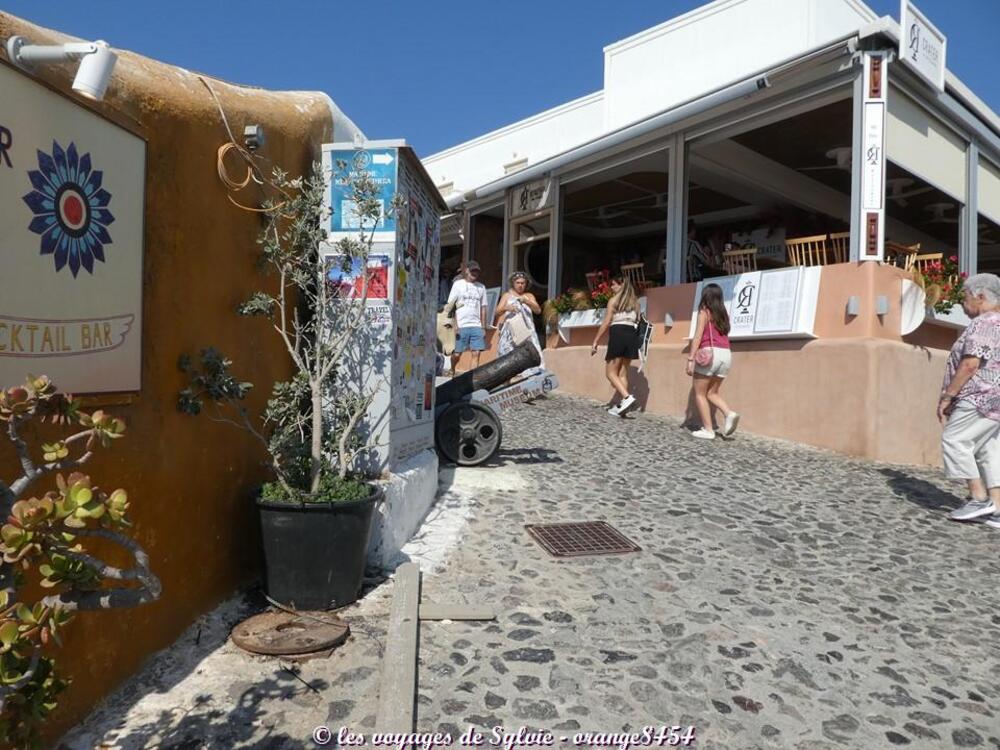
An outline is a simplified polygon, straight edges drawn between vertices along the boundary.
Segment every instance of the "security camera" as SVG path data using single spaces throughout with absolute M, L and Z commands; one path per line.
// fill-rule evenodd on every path
M 6 47 L 9 60 L 20 68 L 30 72 L 36 64 L 41 64 L 82 59 L 71 88 L 82 96 L 95 100 L 102 100 L 110 80 L 112 71 L 117 61 L 117 56 L 104 41 L 77 43 L 70 43 L 59 45 L 32 45 L 23 36 L 12 36 L 7 41 Z
M 263 127 L 258 124 L 244 126 L 244 142 L 247 149 L 252 152 L 262 147 L 265 142 L 265 135 Z

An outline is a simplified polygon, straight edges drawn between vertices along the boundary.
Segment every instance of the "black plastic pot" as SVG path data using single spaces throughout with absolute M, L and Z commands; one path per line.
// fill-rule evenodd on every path
M 381 488 L 373 485 L 368 499 L 346 503 L 289 504 L 258 501 L 265 560 L 265 589 L 270 597 L 283 605 L 299 610 L 321 610 L 345 606 L 357 600 L 361 588 L 374 508 L 382 493 Z

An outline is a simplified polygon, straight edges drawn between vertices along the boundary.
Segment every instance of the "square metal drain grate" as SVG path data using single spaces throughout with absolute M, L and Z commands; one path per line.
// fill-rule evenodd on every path
M 609 524 L 602 521 L 553 524 L 529 524 L 525 526 L 529 534 L 553 557 L 568 557 L 592 555 L 618 554 L 641 551 L 641 547 L 630 540 Z

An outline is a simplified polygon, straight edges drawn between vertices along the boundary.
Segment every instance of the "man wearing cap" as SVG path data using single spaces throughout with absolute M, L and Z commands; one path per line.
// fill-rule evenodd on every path
M 472 369 L 479 367 L 480 353 L 486 349 L 485 332 L 487 308 L 486 287 L 478 281 L 480 274 L 480 265 L 475 261 L 468 261 L 463 276 L 455 280 L 448 298 L 448 307 L 454 307 L 456 311 L 456 320 L 458 331 L 454 352 L 451 358 L 452 370 L 454 374 L 462 353 L 467 350 L 472 351 Z

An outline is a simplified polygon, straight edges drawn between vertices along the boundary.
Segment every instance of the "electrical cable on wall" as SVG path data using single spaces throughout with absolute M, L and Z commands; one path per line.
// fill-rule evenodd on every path
M 269 184 L 288 198 L 287 193 L 263 178 L 251 152 L 237 142 L 234 135 L 223 107 L 215 91 L 207 79 L 199 74 L 198 79 L 205 85 L 215 102 L 229 137 L 229 142 L 220 146 L 217 152 L 217 172 L 222 183 L 232 192 L 238 192 L 248 186 L 253 182 L 263 187 Z M 225 158 L 231 151 L 235 151 L 247 164 L 246 176 L 242 180 L 234 179 L 230 174 L 225 164 Z M 263 213 L 280 208 L 288 201 L 284 201 L 271 208 L 255 208 L 244 205 L 235 200 L 232 195 L 226 194 L 229 201 L 242 210 L 255 213 Z

